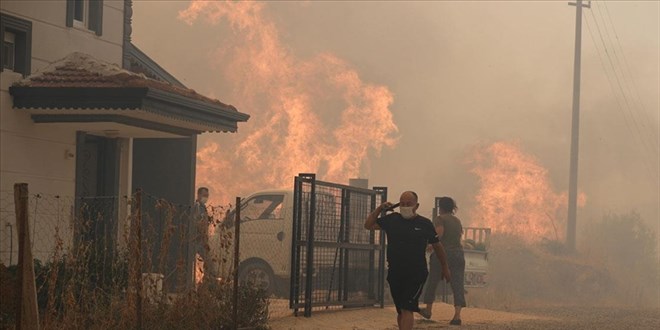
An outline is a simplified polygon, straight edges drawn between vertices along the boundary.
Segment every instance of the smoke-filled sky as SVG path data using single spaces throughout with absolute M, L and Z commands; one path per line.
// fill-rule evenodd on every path
M 484 191 L 475 170 L 475 154 L 496 143 L 512 146 L 546 170 L 553 202 L 567 190 L 569 157 L 575 23 L 575 9 L 565 1 L 397 2 L 266 2 L 256 6 L 219 6 L 183 1 L 134 1 L 133 42 L 190 88 L 233 105 L 252 116 L 248 124 L 239 125 L 238 134 L 204 134 L 199 141 L 199 150 L 213 157 L 230 172 L 201 169 L 225 181 L 236 179 L 249 184 L 228 183 L 224 196 L 247 195 L 254 189 L 269 189 L 272 181 L 251 178 L 279 175 L 291 181 L 296 173 L 314 170 L 332 180 L 343 175 L 368 177 L 371 185 L 386 185 L 394 200 L 402 190 L 412 189 L 420 193 L 421 213 L 429 216 L 434 196 L 448 195 L 457 198 L 461 215 L 467 223 Z M 659 2 L 595 2 L 584 12 L 579 189 L 586 199 L 578 214 L 582 225 L 609 212 L 638 211 L 656 229 L 660 224 L 660 195 L 658 137 L 660 114 L 660 6 Z M 296 144 L 296 138 L 310 142 L 305 145 Z M 270 150 L 275 142 L 281 149 Z

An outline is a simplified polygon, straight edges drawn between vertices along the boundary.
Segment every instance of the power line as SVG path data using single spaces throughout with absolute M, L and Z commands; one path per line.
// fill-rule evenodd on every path
M 618 79 L 615 68 L 613 68 L 623 97 L 627 102 L 627 97 L 621 85 L 625 86 L 631 101 L 630 103 L 626 102 L 627 109 L 635 124 L 640 123 L 638 130 L 631 133 L 638 135 L 644 149 L 650 155 L 657 155 L 656 159 L 660 159 L 657 130 L 650 126 L 652 124 L 648 114 L 645 110 L 642 103 L 641 110 L 638 106 L 642 102 L 637 91 L 637 98 L 634 97 L 631 86 L 627 77 L 632 77 L 632 72 L 628 63 L 628 75 L 625 74 L 625 67 L 622 65 L 618 55 L 616 45 L 618 45 L 619 52 L 623 57 L 625 53 L 618 38 L 618 34 L 610 15 L 609 20 L 611 28 L 617 39 L 617 44 L 615 45 L 609 32 L 605 16 L 601 7 L 597 6 L 597 13 L 603 22 L 603 26 L 613 54 L 616 66 L 620 71 L 623 83 Z M 654 163 L 650 158 L 642 157 L 649 168 L 652 177 L 658 180 L 658 163 Z
M 634 114 L 631 109 L 630 103 L 626 94 L 623 88 L 622 84 L 611 56 L 604 38 L 598 21 L 594 13 L 594 11 L 590 11 L 605 52 L 607 58 L 611 68 L 614 75 L 615 80 L 623 98 L 624 99 L 625 107 L 623 107 L 628 113 L 636 130 L 633 134 L 636 133 L 640 136 L 641 143 L 648 153 L 655 154 L 653 147 L 648 145 L 648 141 L 641 136 L 643 131 Z
M 619 70 L 623 82 L 622 86 L 626 87 L 631 106 L 629 108 L 633 117 L 640 122 L 641 130 L 639 134 L 643 136 L 645 142 L 650 144 L 649 153 L 654 154 L 658 150 L 653 141 L 656 141 L 654 129 L 650 127 L 649 118 L 644 110 L 640 109 L 635 101 L 630 84 L 626 78 L 632 74 L 625 75 L 625 67 L 621 63 L 618 53 L 622 53 L 624 51 L 617 52 L 617 48 L 613 41 L 609 31 L 608 24 L 602 11 L 602 7 L 597 6 L 598 10 L 597 13 L 600 17 L 603 23 L 604 29 L 606 33 L 606 37 L 610 44 L 610 48 L 612 52 L 616 66 Z M 609 24 L 613 31 L 615 30 L 613 23 L 610 19 L 610 24 Z M 620 43 L 618 43 L 620 49 Z
M 635 135 L 639 140 L 642 137 L 637 136 L 634 131 L 630 126 L 630 122 L 626 115 L 623 111 L 623 106 L 616 92 L 613 80 L 610 76 L 609 72 L 606 66 L 605 61 L 602 54 L 595 37 L 594 36 L 592 28 L 591 28 L 588 20 L 585 20 L 588 30 L 590 35 L 598 54 L 600 62 L 609 84 L 612 91 L 618 107 L 622 114 L 624 118 L 624 123 L 627 129 L 630 131 L 631 135 Z M 651 176 L 656 177 L 656 173 L 652 170 L 653 166 L 649 164 L 644 157 L 644 166 Z
M 644 103 L 641 98 L 639 92 L 639 88 L 634 77 L 630 68 L 629 62 L 627 59 L 626 52 L 624 51 L 622 46 L 608 7 L 606 2 L 603 2 L 603 6 L 605 9 L 610 25 L 612 28 L 616 41 L 616 43 L 620 51 L 619 52 L 623 58 L 625 67 L 623 67 L 627 70 L 621 70 L 629 72 L 627 76 L 621 75 L 628 78 L 627 82 L 629 86 L 632 85 L 631 89 L 635 91 L 635 98 L 637 101 L 637 103 L 641 109 L 641 113 L 645 118 L 646 120 L 650 122 L 649 114 L 646 110 Z M 660 145 L 660 140 L 657 139 L 660 138 L 660 135 L 654 134 L 659 132 L 651 128 L 652 138 Z M 615 56 L 618 61 L 618 57 L 615 51 Z M 654 149 L 658 149 L 656 145 Z
M 628 99 L 632 99 L 632 93 L 629 84 L 623 83 L 620 81 L 626 78 L 625 77 L 622 66 L 611 38 L 602 10 L 598 9 L 596 12 L 601 18 L 606 37 L 610 44 L 610 48 L 612 52 L 616 66 L 613 62 L 612 57 L 605 47 L 605 49 L 618 85 L 627 107 L 626 109 L 629 113 L 638 131 L 635 133 L 639 134 L 645 147 L 647 152 L 654 155 L 658 152 L 658 148 L 651 141 L 655 140 L 655 135 L 652 128 L 648 126 L 648 118 L 644 112 L 642 112 L 644 119 L 638 117 L 640 111 L 636 111 L 635 112 Z M 616 68 L 619 68 L 622 79 L 619 79 Z M 623 86 L 626 86 L 630 97 L 625 93 Z M 598 28 L 599 28 L 597 19 L 596 22 Z
M 626 127 L 631 133 L 633 135 L 639 139 L 642 145 L 646 148 L 648 146 L 643 142 L 644 140 L 640 135 L 634 133 L 639 133 L 639 129 L 636 131 L 632 129 L 629 117 L 628 116 L 632 117 L 632 113 L 625 114 L 624 107 L 618 96 L 613 80 L 610 76 L 609 71 L 606 66 L 604 59 L 593 32 L 588 20 L 585 20 L 589 33 L 596 49 L 603 69 L 619 109 L 623 116 Z M 657 173 L 653 170 L 653 166 L 649 164 L 646 158 L 642 157 L 644 165 L 651 176 L 657 178 Z M 602 37 L 602 33 L 599 33 L 605 50 L 605 54 L 609 56 L 607 52 L 606 45 Z M 610 57 L 608 58 L 613 71 L 615 70 Z M 619 89 L 623 94 L 623 89 L 621 88 L 619 83 Z M 592 12 L 592 18 L 594 19 L 594 23 L 597 24 Z M 634 118 L 631 118 L 635 124 Z M 615 77 L 616 79 L 616 74 L 614 71 Z

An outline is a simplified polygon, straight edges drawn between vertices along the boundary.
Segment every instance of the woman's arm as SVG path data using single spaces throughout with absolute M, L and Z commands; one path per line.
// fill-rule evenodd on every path
M 440 262 L 442 267 L 442 278 L 444 278 L 447 283 L 450 282 L 451 277 L 450 271 L 448 266 L 446 253 L 442 244 L 438 242 L 439 243 L 436 243 L 432 244 L 432 249 L 433 247 L 436 256 Z
M 439 238 L 443 238 L 442 237 L 444 233 L 444 226 L 441 224 L 437 226 L 436 225 L 435 230 Z

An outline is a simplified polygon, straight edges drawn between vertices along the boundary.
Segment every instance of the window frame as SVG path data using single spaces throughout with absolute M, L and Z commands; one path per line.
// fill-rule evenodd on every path
M 75 0 L 73 2 L 73 13 L 74 11 L 73 20 L 73 26 L 76 27 L 87 29 L 89 29 L 88 22 L 89 24 L 89 0 L 80 0 L 81 3 L 83 8 L 82 9 L 82 20 L 79 20 L 75 18 L 75 14 L 76 2 Z
M 11 62 L 9 66 L 5 66 L 5 62 L 6 58 L 3 58 L 2 65 L 3 69 L 12 71 L 13 72 L 15 68 L 16 46 L 16 36 L 13 32 L 9 31 L 4 31 L 2 38 L 2 48 L 3 56 L 5 53 L 5 44 L 10 44 L 11 46 L 11 52 L 10 50 L 11 55 L 10 60 L 11 58 Z M 7 40 L 8 35 L 14 36 L 13 37 L 8 39 L 14 39 L 12 40 Z
M 83 8 L 83 22 L 75 19 L 76 0 L 66 0 L 66 26 L 82 29 L 87 31 L 94 32 L 98 36 L 102 36 L 103 16 L 103 6 L 104 8 L 103 0 L 82 0 Z
M 31 54 L 32 46 L 32 22 L 27 20 L 21 19 L 4 13 L 0 13 L 0 35 L 4 44 L 5 32 L 13 33 L 15 37 L 14 48 L 14 66 L 13 70 L 5 69 L 4 65 L 0 65 L 0 72 L 4 72 L 5 70 L 20 73 L 25 77 L 31 73 L 31 62 L 32 58 Z M 0 63 L 4 63 L 4 54 L 0 53 Z

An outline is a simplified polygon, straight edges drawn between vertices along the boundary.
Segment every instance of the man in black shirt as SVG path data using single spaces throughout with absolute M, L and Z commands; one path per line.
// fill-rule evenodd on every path
M 425 252 L 427 245 L 431 244 L 442 266 L 442 277 L 449 282 L 450 275 L 446 260 L 446 255 L 433 226 L 432 221 L 415 213 L 419 206 L 417 194 L 411 191 L 405 191 L 400 198 L 400 211 L 377 218 L 382 212 L 391 208 L 393 204 L 389 202 L 385 202 L 374 210 L 366 219 L 365 228 L 370 230 L 377 229 L 384 230 L 387 236 L 387 251 L 388 273 L 387 280 L 389 284 L 392 297 L 398 314 L 397 321 L 400 330 L 412 329 L 414 321 L 413 312 L 420 312 L 418 305 L 418 300 L 423 288 L 428 272 Z

